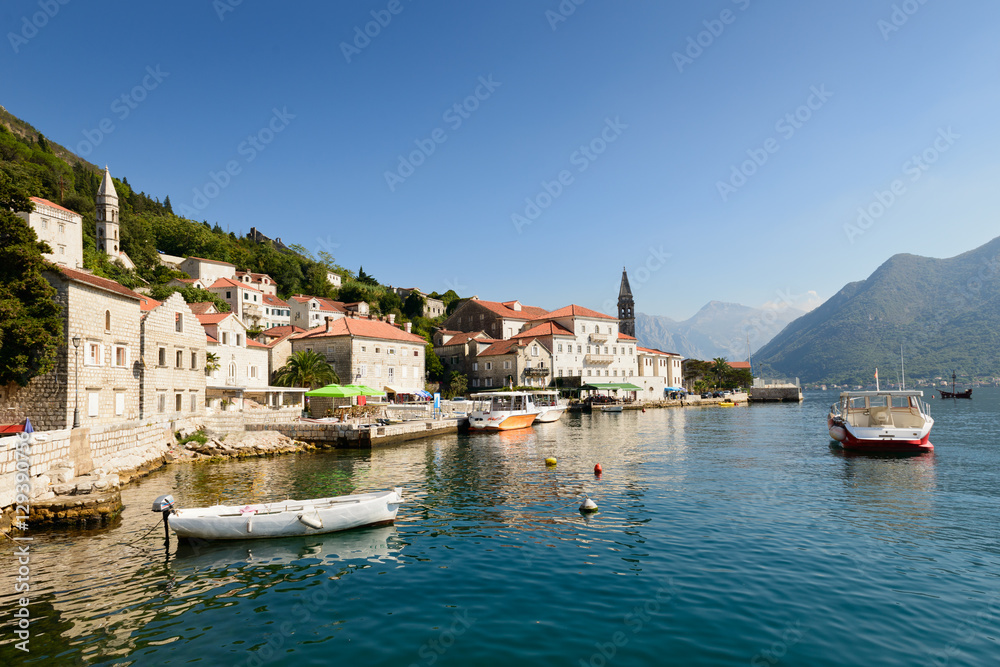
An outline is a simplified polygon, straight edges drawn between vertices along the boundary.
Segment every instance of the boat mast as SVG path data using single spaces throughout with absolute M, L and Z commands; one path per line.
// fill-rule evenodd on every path
M 900 350 L 901 360 L 901 364 L 902 382 L 901 389 L 905 390 L 905 368 L 903 358 L 903 347 L 901 343 Z
M 879 381 L 878 370 L 876 366 L 875 373 L 876 387 L 876 391 L 880 391 L 879 385 Z

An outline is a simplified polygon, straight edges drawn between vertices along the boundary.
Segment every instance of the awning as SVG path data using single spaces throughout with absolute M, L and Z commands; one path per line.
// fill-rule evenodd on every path
M 402 394 L 409 393 L 391 385 L 384 385 L 383 388 L 386 392 L 394 394 Z
M 597 391 L 616 391 L 620 390 L 625 391 L 641 391 L 642 388 L 630 383 L 591 383 L 582 386 L 581 389 Z
M 333 384 L 327 386 L 306 392 L 304 396 L 311 397 L 319 397 L 342 398 L 357 396 L 363 393 L 355 387 L 347 385 L 339 385 Z
M 617 386 L 621 389 L 627 391 L 641 391 L 642 388 L 633 384 L 629 383 L 622 383 Z

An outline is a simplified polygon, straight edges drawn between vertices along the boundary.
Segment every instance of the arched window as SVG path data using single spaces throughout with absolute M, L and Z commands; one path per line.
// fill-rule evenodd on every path
M 229 377 L 231 378 L 235 378 L 236 376 L 236 371 L 237 367 L 235 362 L 231 362 L 229 366 Z
M 111 329 L 111 315 L 110 310 L 106 310 L 105 317 L 105 327 L 106 331 L 110 331 Z

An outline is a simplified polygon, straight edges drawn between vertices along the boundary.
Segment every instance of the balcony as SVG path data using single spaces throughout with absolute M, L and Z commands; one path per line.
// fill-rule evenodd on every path
M 602 344 L 608 342 L 609 337 L 607 334 L 595 333 L 589 333 L 589 341 L 593 343 Z
M 527 368 L 524 371 L 524 375 L 527 377 L 544 377 L 549 376 L 551 372 L 549 368 L 543 366 L 539 367 L 535 367 Z
M 585 363 L 592 364 L 610 364 L 614 362 L 614 356 L 612 355 L 586 354 L 585 359 Z

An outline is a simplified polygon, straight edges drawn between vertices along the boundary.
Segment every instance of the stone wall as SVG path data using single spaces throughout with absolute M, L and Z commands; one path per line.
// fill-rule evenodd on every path
M 206 381 L 205 370 L 206 337 L 204 329 L 179 293 L 174 293 L 166 301 L 143 317 L 141 327 L 142 357 L 144 361 L 140 414 L 143 418 L 174 419 L 204 414 Z M 179 411 L 176 397 L 179 393 L 181 397 Z M 180 353 L 180 365 L 176 362 Z
M 301 406 L 284 408 L 237 411 L 227 412 L 220 411 L 212 412 L 197 420 L 209 433 L 227 433 L 251 430 L 249 427 L 254 425 L 287 423 L 298 419 L 301 415 Z
M 20 212 L 16 214 L 26 221 L 34 229 L 39 240 L 47 242 L 54 253 L 43 255 L 51 262 L 74 269 L 83 268 L 83 252 L 82 241 L 83 233 L 81 216 L 61 208 L 54 208 L 35 201 L 35 209 L 32 213 Z

